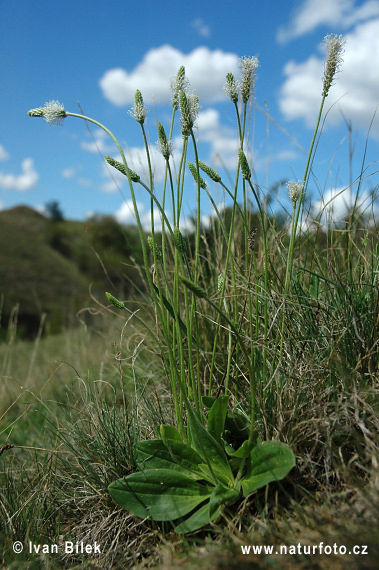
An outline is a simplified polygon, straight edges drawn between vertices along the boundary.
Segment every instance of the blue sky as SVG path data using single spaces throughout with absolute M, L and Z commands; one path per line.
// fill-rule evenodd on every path
M 223 162 L 231 174 L 235 166 L 236 123 L 232 105 L 223 92 L 226 71 L 238 73 L 238 57 L 258 56 L 260 64 L 257 73 L 255 97 L 257 107 L 252 119 L 249 158 L 263 193 L 279 179 L 301 179 L 321 98 L 323 67 L 322 39 L 329 33 L 342 34 L 346 40 L 344 61 L 326 103 L 328 113 L 319 145 L 310 190 L 314 205 L 343 191 L 334 202 L 340 208 L 353 197 L 357 187 L 353 182 L 360 173 L 367 134 L 379 100 L 379 0 L 246 0 L 170 1 L 72 0 L 58 1 L 2 0 L 0 23 L 0 206 L 3 210 L 22 203 L 39 209 L 52 200 L 58 201 L 67 219 L 83 219 L 91 213 L 115 215 L 121 222 L 132 222 L 127 185 L 117 176 L 117 184 L 111 179 L 83 121 L 68 117 L 59 128 L 48 126 L 43 120 L 27 117 L 27 111 L 51 100 L 59 100 L 69 112 L 78 112 L 77 100 L 85 113 L 108 126 L 127 150 L 128 164 L 143 176 L 144 160 L 139 126 L 128 113 L 133 104 L 134 91 L 139 88 L 150 111 L 145 125 L 153 148 L 157 139 L 156 118 L 168 128 L 171 115 L 169 80 L 183 64 L 192 88 L 198 92 L 202 108 L 197 123 L 201 160 L 220 169 Z M 378 184 L 379 112 L 372 125 L 367 146 L 365 180 L 361 189 L 362 200 Z M 109 140 L 94 127 L 92 133 L 100 150 L 117 158 L 117 152 Z M 193 184 L 188 177 L 185 199 L 186 212 L 195 210 Z M 163 182 L 159 155 L 153 151 L 157 191 Z M 347 123 L 352 125 L 353 157 L 350 170 Z M 286 192 L 283 188 L 274 206 L 286 206 Z M 142 210 L 148 197 L 139 191 L 138 196 Z M 180 130 L 178 126 L 176 149 L 180 151 Z M 265 108 L 272 119 L 268 124 Z

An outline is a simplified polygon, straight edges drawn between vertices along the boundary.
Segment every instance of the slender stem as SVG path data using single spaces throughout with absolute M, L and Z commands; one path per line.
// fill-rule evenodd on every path
M 303 180 L 302 189 L 298 201 L 296 210 L 293 213 L 293 220 L 287 261 L 284 290 L 284 300 L 282 316 L 280 349 L 279 356 L 279 361 L 281 360 L 283 348 L 286 305 L 285 304 L 288 296 L 293 269 L 294 249 L 299 218 L 301 209 L 302 209 L 310 173 L 310 166 L 313 154 L 313 151 L 320 123 L 325 100 L 327 95 L 323 95 L 317 120 L 308 154 Z

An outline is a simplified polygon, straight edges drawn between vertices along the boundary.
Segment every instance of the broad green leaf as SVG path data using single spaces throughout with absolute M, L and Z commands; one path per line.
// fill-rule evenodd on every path
M 209 514 L 212 521 L 215 514 L 221 510 L 224 506 L 234 504 L 239 498 L 241 494 L 239 490 L 235 489 L 228 489 L 219 483 L 214 489 L 210 498 L 209 505 Z
M 203 406 L 210 410 L 212 406 L 216 399 L 216 398 L 208 396 L 202 396 L 201 398 Z
M 254 444 L 246 440 L 245 440 L 241 446 L 235 451 L 231 453 L 230 454 L 229 452 L 230 456 L 243 459 L 247 457 L 250 454 Z
M 196 511 L 183 521 L 178 524 L 174 527 L 176 532 L 181 533 L 192 532 L 204 527 L 216 519 L 220 516 L 224 506 L 235 503 L 240 496 L 240 491 L 233 489 L 228 489 L 219 483 L 214 489 L 211 498 L 203 505 L 199 507 Z
M 244 440 L 248 439 L 250 430 L 250 421 L 242 411 L 236 409 L 232 411 L 228 411 L 226 416 L 224 429 L 229 431 L 232 435 L 234 440 L 235 440 L 241 444 Z M 202 401 L 203 405 L 209 410 L 211 409 L 216 400 L 216 398 L 208 396 L 203 396 Z
M 207 464 L 212 472 L 216 475 L 217 471 L 217 482 L 221 482 L 229 486 L 234 485 L 234 477 L 232 472 L 225 452 L 223 448 L 210 433 L 206 430 L 190 405 L 187 406 L 188 416 L 188 422 L 190 429 L 193 446 Z
M 208 422 L 208 432 L 215 438 L 217 442 L 221 444 L 221 437 L 224 431 L 225 422 L 226 418 L 229 399 L 230 398 L 227 395 L 221 396 L 215 400 L 210 410 L 207 418 Z
M 178 524 L 174 526 L 175 531 L 180 534 L 191 532 L 198 530 L 206 526 L 213 520 L 217 518 L 221 514 L 221 509 L 215 512 L 214 516 L 211 518 L 209 514 L 209 500 L 204 505 L 200 506 L 195 512 L 186 519 Z
M 285 477 L 295 465 L 295 457 L 291 448 L 282 442 L 276 441 L 266 441 L 255 446 L 251 452 L 250 459 L 247 463 L 247 472 L 241 481 L 244 497 L 273 481 L 279 481 Z
M 149 516 L 158 521 L 172 521 L 186 515 L 211 496 L 213 488 L 202 485 L 182 473 L 166 469 L 150 469 L 134 473 L 125 478 L 113 482 L 108 488 L 110 494 L 116 503 L 134 515 L 141 518 Z
M 174 440 L 167 440 L 167 445 L 161 440 L 148 440 L 137 443 L 136 447 L 135 456 L 139 469 L 143 469 L 147 470 L 154 469 L 167 469 L 182 473 L 193 478 L 198 479 L 203 478 L 202 472 L 199 467 L 199 463 L 203 462 L 202 458 L 195 450 L 185 443 Z
M 207 463 L 203 463 L 198 466 L 201 471 L 203 475 L 203 479 L 209 482 L 214 485 L 215 483 L 215 476 L 217 480 L 225 481 L 226 484 L 228 484 L 228 480 L 225 480 L 225 475 L 223 471 L 220 472 L 216 466 L 212 464 L 212 471 L 210 468 Z
M 181 436 L 178 430 L 174 426 L 168 425 L 163 425 L 163 424 L 159 426 L 160 435 L 165 444 L 168 439 L 175 440 L 181 442 L 183 441 Z

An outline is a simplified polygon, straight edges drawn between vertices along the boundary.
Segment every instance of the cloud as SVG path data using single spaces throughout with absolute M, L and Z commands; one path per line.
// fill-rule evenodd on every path
M 210 28 L 209 26 L 205 24 L 202 18 L 197 18 L 191 22 L 191 26 L 196 30 L 199 36 L 204 37 L 208 37 L 211 35 Z
M 365 191 L 359 193 L 359 198 L 351 187 L 339 187 L 337 188 L 331 188 L 324 192 L 321 198 L 313 203 L 309 211 L 304 213 L 303 218 L 299 221 L 298 232 L 306 232 L 314 230 L 320 227 L 325 230 L 329 226 L 340 227 L 349 220 L 349 217 L 353 211 L 358 215 L 362 215 L 368 224 L 378 219 L 379 213 L 378 207 L 375 202 L 376 194 Z M 288 228 L 289 233 L 291 230 L 291 223 Z
M 34 168 L 34 163 L 32 159 L 28 158 L 23 160 L 21 166 L 23 173 L 19 175 L 7 174 L 0 171 L 0 187 L 7 189 L 20 191 L 22 192 L 27 191 L 34 187 L 37 183 L 39 179 L 39 175 Z
M 62 177 L 68 179 L 73 178 L 75 175 L 77 171 L 77 169 L 75 168 L 65 168 L 61 173 Z
M 374 17 L 379 16 L 379 3 L 375 0 L 368 0 L 359 6 L 356 6 L 356 0 L 304 0 L 294 12 L 290 23 L 286 26 L 280 27 L 277 34 L 277 39 L 279 43 L 285 43 L 293 39 L 307 34 L 311 32 L 319 26 L 337 27 L 342 30 Z
M 379 86 L 379 75 L 377 71 L 377 62 L 379 58 L 379 18 L 359 25 L 350 33 L 345 36 L 346 43 L 341 72 L 337 75 L 327 100 L 329 106 L 338 101 L 331 110 L 328 116 L 328 122 L 336 124 L 342 120 L 342 114 L 351 121 L 354 127 L 368 128 L 379 102 L 378 98 Z M 286 78 L 281 90 L 279 104 L 286 119 L 303 119 L 308 127 L 313 127 L 317 116 L 321 100 L 323 69 L 323 60 L 313 55 L 302 63 L 291 61 L 286 64 L 284 71 Z M 372 131 L 379 139 L 379 121 L 377 118 L 373 125 Z
M 0 144 L 0 161 L 5 161 L 9 159 L 10 157 L 9 153 L 6 150 L 3 145 Z
M 127 161 L 128 167 L 139 175 L 142 181 L 149 184 L 149 172 L 148 163 L 144 147 L 129 147 L 125 152 L 125 156 Z M 108 192 L 114 192 L 125 184 L 127 184 L 127 178 L 121 172 L 105 163 L 103 163 L 102 177 L 107 180 L 101 185 L 100 190 Z M 154 147 L 150 145 L 149 149 L 154 177 L 154 182 L 158 183 L 162 181 L 164 176 L 165 163 L 163 158 Z M 116 155 L 116 161 L 122 162 L 121 157 Z
M 170 79 L 176 75 L 181 65 L 185 65 L 186 74 L 201 101 L 212 102 L 225 100 L 223 89 L 227 72 L 238 73 L 238 56 L 233 53 L 228 53 L 221 50 L 212 51 L 206 47 L 198 47 L 187 55 L 168 44 L 148 51 L 141 62 L 130 72 L 121 68 L 111 69 L 105 72 L 99 83 L 105 97 L 114 104 L 120 106 L 129 105 L 133 103 L 136 90 L 140 90 L 146 103 L 150 104 L 154 101 L 159 104 L 171 102 Z
M 115 212 L 114 216 L 118 222 L 127 225 L 136 225 L 136 219 L 132 201 L 131 199 L 130 199 L 123 202 L 119 209 Z M 137 207 L 140 219 L 143 229 L 147 231 L 151 229 L 151 215 L 150 208 L 147 210 L 145 206 L 142 202 L 137 201 Z M 158 229 L 161 225 L 161 216 L 160 212 L 156 206 L 153 211 L 154 224 Z M 170 219 L 169 216 L 166 211 L 167 218 Z
M 351 188 L 345 188 L 333 188 L 326 191 L 320 200 L 313 203 L 312 210 L 312 217 L 317 219 L 322 225 L 339 224 L 342 222 L 347 221 L 349 216 L 354 209 L 357 214 L 369 215 L 372 211 L 373 196 L 365 191 L 361 192 L 358 198 Z
M 201 147 L 201 159 L 215 169 L 222 167 L 234 170 L 237 166 L 239 142 L 236 130 L 221 124 L 219 111 L 213 108 L 209 108 L 205 111 L 201 111 L 196 121 L 195 135 Z M 142 181 L 149 185 L 149 171 L 145 148 L 136 146 L 126 148 L 125 154 L 128 166 L 139 175 Z M 126 177 L 118 171 L 103 163 L 102 176 L 105 180 L 100 189 L 106 192 L 115 192 L 127 183 Z M 164 180 L 165 170 L 165 161 L 155 145 L 150 145 L 149 148 L 154 177 L 154 182 L 158 192 L 158 185 Z M 180 164 L 183 142 L 183 137 L 179 135 L 173 139 L 173 155 L 170 160 L 174 178 Z M 121 157 L 115 155 L 116 160 L 121 161 Z
M 103 130 L 99 128 L 93 132 L 93 138 L 91 142 L 85 141 L 81 142 L 81 146 L 83 149 L 93 153 L 109 154 L 115 152 L 115 145 L 110 143 L 109 135 Z
M 210 145 L 211 156 L 210 158 L 212 162 L 217 161 L 218 158 L 221 158 L 224 166 L 228 168 L 235 168 L 237 164 L 237 154 L 239 146 L 239 141 L 237 135 L 237 131 L 221 124 L 220 119 L 220 113 L 216 110 L 211 108 L 199 113 L 196 123 L 198 127 L 198 133 L 199 141 Z

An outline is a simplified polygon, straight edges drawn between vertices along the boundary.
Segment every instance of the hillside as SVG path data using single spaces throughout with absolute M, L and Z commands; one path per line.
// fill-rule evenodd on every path
M 0 295 L 2 306 L 0 336 L 5 337 L 9 319 L 13 311 L 18 307 L 18 330 L 21 335 L 34 336 L 38 329 L 41 317 L 45 312 L 47 331 L 56 332 L 75 321 L 75 315 L 78 310 L 91 304 L 90 288 L 92 294 L 103 296 L 104 290 L 114 287 L 126 295 L 131 288 L 127 281 L 136 274 L 135 269 L 128 267 L 128 259 L 131 253 L 138 257 L 138 253 L 131 248 L 133 228 L 124 228 L 111 218 L 95 218 L 86 222 L 54 221 L 25 206 L 20 206 L 0 212 Z

